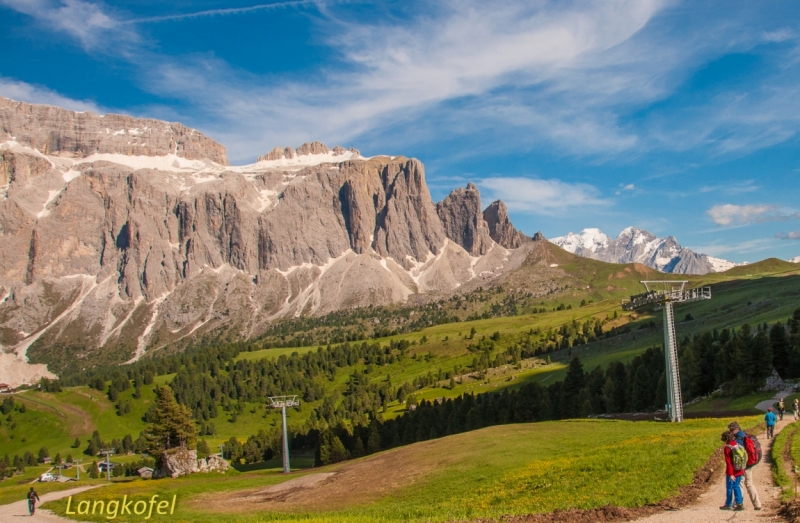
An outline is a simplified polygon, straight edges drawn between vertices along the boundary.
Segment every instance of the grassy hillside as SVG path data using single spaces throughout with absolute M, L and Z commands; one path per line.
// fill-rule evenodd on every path
M 153 521 L 190 521 L 195 522 L 250 521 L 367 522 L 380 521 L 451 521 L 545 512 L 572 507 L 588 509 L 610 504 L 631 507 L 654 503 L 675 493 L 678 487 L 690 483 L 694 473 L 719 445 L 719 434 L 725 423 L 713 420 L 692 420 L 679 425 L 659 423 L 572 420 L 559 422 L 498 426 L 412 445 L 342 464 L 286 477 L 273 471 L 226 476 L 206 475 L 169 480 L 122 483 L 73 497 L 73 506 L 82 499 L 110 501 L 126 495 L 136 500 L 150 498 L 154 493 L 167 500 L 176 494 L 178 503 L 174 516 L 153 516 Z M 291 478 L 295 489 L 279 491 L 268 488 Z M 64 515 L 66 501 L 46 505 Z M 72 516 L 93 521 L 105 520 L 96 516 Z M 326 473 L 334 473 L 315 485 L 314 480 Z M 744 419 L 744 425 L 755 424 L 756 418 Z
M 359 372 L 374 384 L 390 380 L 395 388 L 441 372 L 456 377 L 453 384 L 448 378 L 420 387 L 415 393 L 418 399 L 454 398 L 465 393 L 494 392 L 518 388 L 532 380 L 547 385 L 564 378 L 567 362 L 574 356 L 580 357 L 587 371 L 614 361 L 630 361 L 649 347 L 662 344 L 661 313 L 655 310 L 623 314 L 619 297 L 640 291 L 639 278 L 655 276 L 643 266 L 619 266 L 575 257 L 556 248 L 544 250 L 546 256 L 531 261 L 539 270 L 567 268 L 573 284 L 547 298 L 525 298 L 528 307 L 538 310 L 516 315 L 439 324 L 411 332 L 367 340 L 384 346 L 401 341 L 409 342 L 406 356 L 388 364 L 367 366 L 362 361 L 340 369 L 328 379 L 321 380 L 325 395 L 288 412 L 290 425 L 297 428 L 307 422 L 311 413 L 322 405 L 324 396 L 342 402 L 351 374 Z M 91 433 L 97 429 L 106 442 L 130 434 L 135 439 L 144 426 L 142 417 L 153 401 L 153 386 L 141 387 L 142 398 L 135 400 L 132 388 L 120 393 L 120 399 L 131 402 L 132 411 L 120 417 L 106 393 L 81 385 L 54 394 L 28 390 L 14 396 L 26 405 L 28 411 L 0 417 L 0 447 L 11 456 L 29 451 L 34 454 L 44 445 L 51 454 L 81 456 Z M 713 300 L 675 307 L 679 339 L 715 329 L 785 320 L 800 303 L 800 267 L 775 260 L 766 261 L 719 274 L 690 279 L 692 285 L 712 285 Z M 527 339 L 536 341 L 566 325 L 593 319 L 602 320 L 604 333 L 616 328 L 615 336 L 558 350 L 543 356 L 490 368 L 476 375 L 470 369 L 478 354 L 473 347 L 483 339 L 494 338 L 490 359 Z M 278 413 L 267 408 L 263 401 L 239 401 L 236 416 L 222 408 L 214 420 L 215 435 L 205 436 L 212 449 L 234 436 L 241 441 L 262 429 L 275 430 L 281 425 Z M 317 345 L 303 347 L 266 349 L 240 353 L 235 359 L 252 361 L 320 350 Z M 751 401 L 745 400 L 703 403 L 694 410 L 728 410 Z M 380 415 L 387 419 L 406 413 L 406 405 L 394 399 Z M 513 287 L 484 291 L 486 296 L 508 296 Z M 173 373 L 155 377 L 155 384 L 170 383 Z M 535 271 L 522 266 L 518 275 Z M 572 308 L 555 309 L 568 301 Z M 618 297 L 601 300 L 608 292 Z M 78 448 L 72 447 L 76 437 L 81 441 Z

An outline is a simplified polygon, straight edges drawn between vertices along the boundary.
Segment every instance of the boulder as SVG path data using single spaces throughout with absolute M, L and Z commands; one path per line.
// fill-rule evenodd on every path
M 193 473 L 203 473 L 214 472 L 225 473 L 230 467 L 227 461 L 220 457 L 215 455 L 210 456 L 206 459 L 198 459 L 196 450 L 191 450 L 190 449 L 172 449 L 163 455 L 158 466 L 151 476 L 154 478 L 164 478 L 169 477 L 174 478 Z

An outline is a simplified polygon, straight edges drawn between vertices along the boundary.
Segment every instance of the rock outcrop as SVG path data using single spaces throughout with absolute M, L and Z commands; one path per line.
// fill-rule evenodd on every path
M 38 138 L 0 143 L 0 348 L 17 354 L 20 361 L 51 364 L 50 370 L 83 368 L 90 353 L 92 366 L 132 360 L 175 341 L 221 327 L 244 337 L 257 335 L 275 320 L 302 315 L 323 314 L 344 308 L 402 302 L 415 294 L 451 292 L 471 282 L 484 285 L 508 269 L 515 229 L 504 219 L 492 224 L 503 243 L 492 241 L 475 185 L 455 191 L 437 206 L 431 200 L 422 163 L 412 158 L 380 156 L 363 159 L 354 149 L 332 148 L 316 142 L 297 148 L 278 148 L 254 165 L 234 167 L 176 156 L 81 155 L 98 143 L 93 135 L 68 147 L 37 149 Z M 76 115 L 10 103 L 4 105 L 22 111 L 5 122 L 24 121 L 27 114 L 55 114 L 68 119 Z M 171 124 L 132 119 L 125 124 L 137 130 L 149 126 L 170 135 Z M 77 138 L 72 129 L 51 126 L 58 145 Z M 193 151 L 193 156 L 209 158 L 220 152 L 210 141 L 209 152 Z M 26 133 L 7 127 L 4 132 L 18 138 Z
M 442 223 L 445 233 L 449 239 L 462 247 L 472 255 L 483 255 L 491 248 L 492 242 L 489 229 L 481 211 L 480 195 L 476 186 L 470 182 L 465 189 L 459 188 L 453 191 L 443 200 L 436 205 L 436 211 Z
M 0 97 L 0 141 L 12 140 L 48 155 L 82 158 L 95 154 L 117 154 L 139 156 L 161 156 L 170 154 L 189 159 L 207 159 L 222 165 L 228 165 L 225 147 L 197 131 L 181 124 L 114 114 L 96 115 L 90 112 L 75 112 L 52 106 L 19 102 Z
M 194 473 L 205 473 L 214 472 L 223 473 L 227 471 L 230 467 L 227 461 L 218 456 L 213 455 L 205 459 L 198 459 L 196 450 L 191 450 L 183 448 L 176 448 L 166 452 L 160 457 L 158 465 L 152 475 L 152 479 L 169 478 L 175 478 Z
M 280 147 L 276 147 L 268 153 L 257 158 L 257 162 L 295 159 L 301 156 L 309 156 L 330 155 L 334 157 L 342 156 L 348 153 L 350 157 L 356 157 L 360 156 L 360 152 L 356 149 L 352 148 L 346 149 L 337 145 L 333 149 L 329 149 L 326 145 L 316 141 L 309 143 L 304 143 L 295 150 L 290 146 L 284 148 Z
M 515 249 L 521 246 L 523 242 L 529 240 L 529 238 L 517 230 L 511 223 L 505 203 L 499 199 L 488 206 L 483 212 L 483 218 L 488 227 L 490 237 L 499 244 L 508 249 Z

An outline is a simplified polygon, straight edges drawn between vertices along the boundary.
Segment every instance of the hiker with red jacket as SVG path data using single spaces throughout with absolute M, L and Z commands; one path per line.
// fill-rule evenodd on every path
M 746 449 L 748 456 L 748 461 L 744 473 L 745 487 L 756 511 L 761 510 L 762 506 L 755 484 L 753 472 L 753 468 L 759 463 L 761 458 L 760 445 L 754 437 L 747 434 L 742 430 L 738 422 L 734 421 L 727 425 L 737 443 Z
M 724 505 L 719 508 L 722 510 L 734 510 L 739 511 L 744 510 L 743 499 L 741 488 L 741 480 L 744 474 L 744 470 L 746 466 L 746 453 L 742 447 L 737 443 L 732 433 L 726 430 L 722 434 L 721 439 L 725 443 L 724 452 L 726 467 L 726 501 Z

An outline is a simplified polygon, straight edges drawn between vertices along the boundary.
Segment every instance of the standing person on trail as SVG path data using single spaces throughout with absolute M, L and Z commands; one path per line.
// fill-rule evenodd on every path
M 35 506 L 36 502 L 40 500 L 39 496 L 34 489 L 34 487 L 30 487 L 30 491 L 27 494 L 28 506 L 30 515 L 33 516 L 35 512 Z
M 797 420 L 800 416 L 800 399 L 796 398 L 793 403 L 793 409 L 794 419 Z
M 724 452 L 726 467 L 726 500 L 724 505 L 719 508 L 722 510 L 734 510 L 739 511 L 744 510 L 743 499 L 741 488 L 741 481 L 746 463 L 746 451 L 744 455 L 745 464 L 741 462 L 741 454 L 745 451 L 736 441 L 733 435 L 729 430 L 722 433 L 721 439 L 725 443 Z
M 785 410 L 785 406 L 783 397 L 779 399 L 778 405 L 779 419 L 783 421 L 783 417 Z
M 751 465 L 751 450 L 754 454 L 756 451 L 755 445 L 751 437 L 746 434 L 741 428 L 737 421 L 732 421 L 728 426 L 729 430 L 738 444 L 745 448 L 748 454 L 748 466 L 745 468 L 744 475 L 745 486 L 750 499 L 754 506 L 754 510 L 758 511 L 762 509 L 762 504 L 757 492 L 753 475 L 753 469 L 760 460 L 760 455 L 753 459 Z
M 767 431 L 767 438 L 771 440 L 774 436 L 774 428 L 777 421 L 777 416 L 773 413 L 773 409 L 770 407 L 764 419 L 765 419 Z

